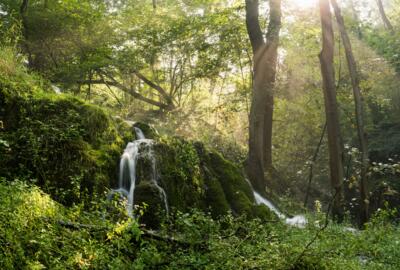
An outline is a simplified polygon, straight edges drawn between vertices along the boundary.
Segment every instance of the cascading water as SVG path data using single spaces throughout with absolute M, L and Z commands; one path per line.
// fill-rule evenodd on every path
M 285 215 L 281 212 L 274 206 L 272 202 L 262 196 L 257 192 L 254 190 L 249 180 L 248 182 L 253 192 L 254 197 L 257 205 L 264 205 L 266 206 L 272 211 L 281 219 L 285 220 L 285 223 L 289 225 L 301 228 L 304 228 L 307 223 L 307 222 L 306 218 L 302 215 L 297 215 L 290 218 Z
M 284 219 L 287 217 L 279 211 L 271 202 L 263 197 L 257 192 L 253 190 L 254 197 L 256 202 L 256 204 L 260 205 L 264 205 L 266 206 L 278 216 L 279 218 Z
M 160 196 L 164 204 L 164 207 L 168 214 L 167 196 L 163 188 L 158 184 L 157 177 L 156 162 L 153 150 L 153 145 L 154 141 L 150 139 L 146 139 L 141 129 L 136 127 L 134 127 L 137 138 L 135 141 L 128 143 L 121 157 L 119 167 L 119 176 L 118 189 L 112 190 L 112 193 L 119 193 L 127 198 L 127 211 L 129 216 L 133 217 L 134 194 L 137 181 L 137 165 L 139 160 L 144 159 L 148 160 L 151 164 L 150 182 L 158 189 Z
M 62 93 L 61 89 L 57 86 L 53 84 L 52 83 L 51 87 L 56 94 L 61 94 Z
M 144 133 L 143 132 L 140 128 L 136 127 L 135 128 L 134 126 L 135 132 L 139 140 L 145 139 Z

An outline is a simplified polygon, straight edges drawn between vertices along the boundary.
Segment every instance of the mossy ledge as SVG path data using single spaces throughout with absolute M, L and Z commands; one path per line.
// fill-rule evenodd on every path
M 30 179 L 56 200 L 66 205 L 91 200 L 97 196 L 103 196 L 104 192 L 116 181 L 116 165 L 127 142 L 133 140 L 132 128 L 122 121 L 113 121 L 109 115 L 99 107 L 91 105 L 71 96 L 65 95 L 57 95 L 44 92 L 36 92 L 32 93 L 27 90 L 24 95 L 13 93 L 6 87 L 1 87 L 0 92 L 0 103 L 2 107 L 0 114 L 0 120 L 3 124 L 3 128 L 0 132 L 0 139 L 7 142 L 8 147 L 0 149 L 0 175 L 9 179 Z
M 271 219 L 274 215 L 264 206 L 257 206 L 255 205 L 252 191 L 240 167 L 225 159 L 217 152 L 206 148 L 201 142 L 190 142 L 178 137 L 161 137 L 154 146 L 156 156 L 160 182 L 167 194 L 170 208 L 185 212 L 193 208 L 197 208 L 210 213 L 216 218 L 225 214 L 229 211 L 236 215 L 245 215 L 250 218 L 258 217 L 264 219 Z

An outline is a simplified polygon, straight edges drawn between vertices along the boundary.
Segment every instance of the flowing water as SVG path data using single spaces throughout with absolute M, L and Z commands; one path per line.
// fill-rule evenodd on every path
M 257 192 L 254 190 L 250 182 L 248 181 L 247 181 L 252 189 L 256 204 L 260 205 L 264 205 L 266 206 L 277 215 L 280 219 L 285 220 L 285 223 L 289 225 L 301 228 L 304 228 L 307 223 L 307 222 L 306 218 L 302 215 L 297 215 L 292 217 L 288 217 L 278 210 L 278 208 L 270 201 L 262 196 Z
M 128 143 L 121 157 L 119 167 L 119 175 L 118 188 L 113 190 L 109 196 L 109 198 L 112 194 L 117 193 L 127 198 L 127 211 L 129 216 L 133 218 L 134 194 L 136 185 L 142 179 L 137 179 L 137 166 L 139 160 L 147 160 L 151 165 L 149 169 L 149 179 L 143 180 L 144 181 L 150 181 L 158 190 L 161 198 L 164 204 L 164 207 L 168 214 L 167 196 L 163 188 L 159 185 L 156 165 L 156 161 L 153 150 L 154 141 L 150 139 L 146 139 L 141 129 L 134 127 L 137 138 L 135 141 Z
M 57 86 L 53 84 L 52 83 L 51 87 L 56 94 L 61 94 L 62 93 L 61 89 Z

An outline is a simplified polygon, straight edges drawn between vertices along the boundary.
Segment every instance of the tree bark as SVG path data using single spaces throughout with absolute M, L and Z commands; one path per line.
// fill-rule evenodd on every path
M 138 71 L 136 71 L 132 72 L 141 80 L 146 84 L 157 91 L 165 101 L 170 109 L 174 109 L 175 106 L 174 105 L 172 97 L 168 94 L 166 90 L 159 85 L 158 85 L 151 81 Z
M 273 93 L 275 82 L 277 56 L 278 54 L 279 34 L 281 26 L 281 0 L 270 0 L 270 19 L 266 36 L 267 41 L 265 43 L 259 22 L 259 14 L 258 12 L 259 4 L 258 0 L 246 0 L 246 25 L 253 52 L 253 91 L 249 122 L 249 151 L 246 169 L 251 182 L 257 190 L 263 192 L 265 187 L 264 171 L 272 169 L 272 130 L 273 108 Z
M 392 33 L 394 30 L 394 29 L 390 21 L 387 16 L 383 5 L 382 0 L 376 0 L 378 6 L 379 12 L 381 16 L 383 22 L 386 29 L 391 31 Z
M 368 148 L 364 125 L 364 105 L 363 98 L 360 87 L 360 80 L 356 62 L 354 57 L 350 40 L 346 30 L 343 17 L 341 13 L 341 10 L 336 0 L 330 0 L 334 10 L 339 30 L 341 34 L 342 40 L 345 50 L 348 67 L 351 79 L 355 106 L 355 111 L 359 144 L 361 156 L 361 165 L 360 186 L 359 184 L 361 201 L 360 204 L 361 208 L 360 215 L 360 223 L 364 224 L 368 221 L 369 215 L 369 204 L 367 188 L 367 183 L 368 157 Z
M 273 118 L 274 96 L 274 92 L 276 75 L 278 54 L 279 39 L 279 35 L 281 27 L 281 19 L 282 15 L 281 10 L 281 0 L 270 0 L 270 18 L 266 38 L 267 42 L 266 47 L 266 54 L 265 75 L 267 83 L 267 98 L 265 106 L 264 131 L 264 166 L 267 171 L 271 172 L 272 168 L 272 138 Z
M 343 220 L 343 174 L 342 153 L 342 149 L 340 133 L 339 116 L 337 105 L 335 83 L 335 78 L 333 62 L 334 56 L 334 36 L 332 24 L 332 17 L 330 9 L 329 0 L 319 0 L 322 34 L 322 50 L 319 56 L 321 68 L 321 72 L 323 81 L 323 88 L 325 104 L 325 108 L 328 136 L 328 140 L 330 171 L 331 184 L 335 194 L 332 209 L 333 218 L 339 221 Z
M 23 15 L 26 13 L 28 7 L 29 1 L 30 0 L 23 0 L 20 6 L 20 14 Z

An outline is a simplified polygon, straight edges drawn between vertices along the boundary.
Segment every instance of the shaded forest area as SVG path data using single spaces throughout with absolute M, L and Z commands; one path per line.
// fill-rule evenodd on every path
M 0 269 L 399 269 L 400 144 L 400 0 L 57 0 L 0 0 Z

